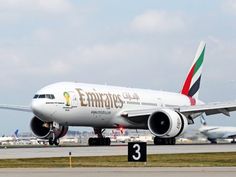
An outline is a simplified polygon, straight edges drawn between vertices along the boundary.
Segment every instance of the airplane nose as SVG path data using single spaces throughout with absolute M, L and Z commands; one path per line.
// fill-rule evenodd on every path
M 47 106 L 45 101 L 41 100 L 33 100 L 31 104 L 31 107 L 32 111 L 34 114 L 36 116 L 42 120 L 47 121 L 51 121 L 52 119 L 53 113 L 55 112 L 53 108 L 54 107 L 51 107 Z
M 39 117 L 42 116 L 42 109 L 43 111 L 42 106 L 43 106 L 41 102 L 34 100 L 33 99 L 31 106 L 31 108 L 34 114 Z

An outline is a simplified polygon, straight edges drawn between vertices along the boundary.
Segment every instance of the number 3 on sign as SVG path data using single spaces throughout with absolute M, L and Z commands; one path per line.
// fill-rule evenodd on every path
M 146 143 L 144 142 L 129 142 L 128 145 L 128 161 L 131 162 L 146 162 L 146 155 L 147 157 Z
M 135 144 L 134 143 L 133 148 L 137 150 L 135 150 L 135 155 L 132 156 L 134 160 L 138 160 L 137 161 L 141 158 L 140 147 L 140 145 L 139 144 Z

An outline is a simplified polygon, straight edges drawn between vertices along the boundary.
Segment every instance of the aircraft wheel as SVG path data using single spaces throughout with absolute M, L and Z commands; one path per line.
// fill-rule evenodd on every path
M 59 139 L 55 139 L 54 142 L 54 143 L 57 147 L 60 143 Z
M 163 138 L 155 137 L 154 140 L 154 144 L 157 145 L 175 145 L 176 143 L 176 139 L 174 138 Z
M 89 146 L 110 146 L 111 143 L 110 138 L 89 138 L 88 143 Z
M 96 145 L 96 141 L 95 138 L 89 138 L 88 143 L 89 146 L 95 146 Z
M 49 138 L 49 145 L 53 146 L 54 144 L 54 142 L 52 138 Z
M 163 145 L 164 143 L 164 139 L 163 138 L 155 137 L 154 138 L 154 144 L 157 145 Z
M 175 138 L 171 138 L 171 145 L 175 145 L 176 143 L 176 139 Z
M 111 144 L 111 142 L 110 138 L 105 138 L 105 142 L 107 143 L 104 143 L 108 146 L 112 145 Z

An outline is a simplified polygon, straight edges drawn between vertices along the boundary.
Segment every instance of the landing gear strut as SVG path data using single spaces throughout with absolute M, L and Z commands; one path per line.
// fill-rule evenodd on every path
M 154 137 L 154 144 L 157 145 L 175 145 L 176 143 L 176 139 L 174 138 L 164 138 Z
M 231 142 L 233 144 L 235 144 L 236 142 L 234 138 Z
M 53 146 L 54 145 L 58 146 L 60 142 L 58 138 L 55 137 L 55 134 L 52 130 L 52 134 L 53 136 L 49 138 L 49 145 Z
M 216 139 L 212 139 L 208 138 L 208 142 L 209 140 L 211 144 L 217 144 L 217 140 Z
M 110 138 L 107 138 L 102 135 L 102 134 L 105 130 L 104 128 L 103 130 L 100 128 L 94 128 L 94 133 L 99 137 L 95 138 L 89 138 L 88 143 L 89 146 L 110 146 L 111 143 Z

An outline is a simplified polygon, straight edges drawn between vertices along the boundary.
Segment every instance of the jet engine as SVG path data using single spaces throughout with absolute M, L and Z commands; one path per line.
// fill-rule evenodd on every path
M 33 117 L 31 121 L 30 126 L 34 135 L 41 139 L 49 139 L 51 138 L 58 139 L 62 137 L 67 133 L 68 129 L 68 127 L 66 126 L 59 126 L 59 128 L 56 128 L 52 126 L 52 121 L 51 123 L 45 122 L 44 122 L 38 118 L 37 117 Z
M 148 128 L 152 134 L 156 136 L 156 137 L 165 138 L 171 138 L 176 137 L 183 133 L 186 129 L 188 125 L 187 118 L 182 114 L 176 111 L 169 109 L 162 109 L 160 110 L 155 112 L 150 115 L 148 119 Z

